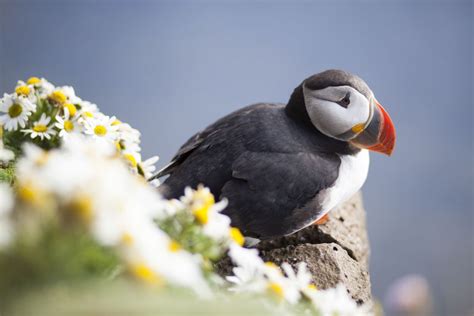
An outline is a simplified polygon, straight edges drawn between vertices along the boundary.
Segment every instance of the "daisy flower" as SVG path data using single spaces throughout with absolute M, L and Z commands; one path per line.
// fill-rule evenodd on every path
M 26 124 L 31 113 L 36 110 L 36 105 L 32 103 L 28 98 L 20 97 L 16 94 L 10 95 L 5 94 L 4 96 L 0 101 L 0 112 L 4 112 L 5 114 L 0 116 L 0 125 L 3 125 L 7 131 L 16 131 L 19 127 L 24 128 Z
M 15 89 L 15 94 L 16 92 L 17 96 L 22 96 L 30 99 L 31 101 L 31 96 L 35 97 L 34 96 L 34 88 L 31 87 L 25 84 L 24 82 L 20 81 L 19 81 Z
M 30 77 L 26 82 L 26 84 L 34 89 L 40 98 L 44 98 L 51 94 L 54 90 L 54 85 L 47 81 L 46 79 L 42 78 L 41 79 L 37 77 Z M 23 82 L 19 81 L 19 84 L 24 84 Z
M 67 98 L 67 101 L 70 103 L 74 104 L 78 104 L 83 101 L 77 96 L 76 96 L 74 88 L 70 86 L 64 86 L 58 89 L 64 93 L 64 94 Z
M 226 198 L 216 203 L 213 195 L 209 189 L 201 185 L 199 185 L 197 190 L 193 190 L 188 187 L 185 190 L 185 196 L 181 198 L 182 202 L 186 205 L 188 205 L 196 220 L 203 228 L 203 233 L 215 240 L 225 240 L 231 236 L 229 234 L 230 218 L 220 213 L 228 204 Z
M 65 112 L 67 110 L 71 118 L 76 116 L 76 115 L 78 111 L 76 105 L 75 105 L 72 103 L 65 103 L 63 106 L 63 111 Z
M 57 123 L 53 124 L 59 129 L 59 136 L 62 138 L 67 139 L 69 138 L 71 134 L 80 132 L 80 126 L 78 122 L 77 118 L 71 118 L 70 112 L 69 112 L 68 108 L 64 108 L 64 114 L 65 112 L 64 118 L 59 115 L 56 118 Z
M 31 129 L 21 130 L 26 134 L 30 134 L 32 139 L 36 139 L 35 138 L 40 136 L 41 140 L 46 139 L 50 140 L 51 136 L 55 134 L 55 132 L 49 124 L 51 120 L 51 118 L 47 116 L 44 112 L 38 121 L 37 121 L 33 123 L 33 127 Z
M 119 137 L 116 144 L 118 150 L 125 152 L 141 152 L 140 143 L 140 132 L 129 125 L 130 124 L 119 122 L 121 121 L 117 120 L 112 124 L 118 126 Z
M 89 119 L 95 117 L 99 112 L 99 110 L 96 104 L 87 101 L 83 101 L 79 103 L 80 109 L 79 113 L 81 117 L 82 117 L 85 119 Z
M 294 304 L 298 302 L 301 296 L 299 289 L 295 287 L 292 283 L 290 279 L 286 278 L 283 274 L 281 270 L 278 266 L 271 262 L 265 263 L 264 272 L 269 282 L 267 287 L 268 291 L 275 295 L 280 299 L 283 299 L 289 303 Z
M 132 128 L 129 124 L 121 122 L 117 120 L 113 123 L 118 126 L 118 130 L 120 134 L 120 138 L 129 143 L 139 143 L 141 134 L 140 133 L 137 129 Z
M 317 290 L 316 286 L 312 282 L 312 274 L 308 271 L 307 266 L 305 262 L 300 262 L 298 266 L 297 273 L 288 263 L 284 262 L 281 266 L 287 277 L 288 282 L 290 286 L 294 291 L 298 291 L 305 295 L 308 299 L 312 293 Z
M 338 284 L 335 288 L 318 291 L 314 291 L 311 296 L 311 300 L 319 314 L 324 316 L 328 315 L 353 316 L 372 315 L 364 306 L 358 307 L 357 305 L 348 294 L 345 287 L 341 284 Z
M 115 141 L 118 135 L 117 131 L 118 127 L 113 125 L 114 120 L 115 122 L 115 117 L 110 117 L 103 115 L 100 116 L 83 120 L 86 134 L 93 136 L 93 138 L 98 139 L 113 141 Z
M 236 244 L 231 244 L 229 250 L 229 256 L 236 266 L 233 270 L 234 275 L 225 277 L 232 285 L 231 290 L 235 292 L 243 292 L 262 293 L 267 289 L 268 281 L 263 273 L 265 265 L 262 259 L 260 258 L 256 249 L 249 249 L 241 247 Z
M 58 105 L 62 105 L 66 103 L 67 101 L 67 97 L 64 93 L 64 92 L 59 89 L 56 89 L 49 94 L 49 99 L 54 103 Z
M 135 152 L 129 152 L 127 151 L 122 153 L 123 157 L 132 170 L 134 174 L 138 173 L 138 163 L 141 162 L 141 156 L 139 153 Z
M 63 105 L 67 103 L 76 104 L 77 104 L 83 101 L 80 98 L 75 95 L 75 92 L 73 88 L 69 86 L 62 86 L 64 87 L 59 87 L 57 88 L 49 94 L 49 99 L 58 105 Z

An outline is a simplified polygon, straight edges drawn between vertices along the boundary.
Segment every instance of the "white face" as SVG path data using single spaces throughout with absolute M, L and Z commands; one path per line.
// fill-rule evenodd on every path
M 339 86 L 329 87 L 318 90 L 313 90 L 307 89 L 303 84 L 303 93 L 307 112 L 314 126 L 324 134 L 330 137 L 345 141 L 352 139 L 365 128 L 371 118 L 373 110 L 371 103 L 365 96 L 350 86 Z

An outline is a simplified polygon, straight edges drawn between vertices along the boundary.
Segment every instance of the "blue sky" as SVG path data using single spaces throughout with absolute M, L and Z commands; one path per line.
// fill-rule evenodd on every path
M 144 155 L 160 154 L 163 166 L 186 139 L 218 118 L 245 105 L 258 102 L 286 102 L 293 88 L 309 75 L 330 68 L 341 68 L 355 73 L 364 78 L 391 115 L 397 128 L 397 148 L 391 159 L 373 153 L 370 174 L 364 190 L 372 248 L 372 280 L 375 294 L 382 298 L 390 281 L 407 273 L 420 273 L 428 277 L 437 297 L 437 306 L 441 312 L 460 312 L 472 307 L 473 239 L 472 232 L 473 190 L 472 1 L 138 1 L 0 1 L 0 92 L 10 91 L 18 79 L 24 79 L 32 75 L 43 76 L 57 84 L 73 85 L 80 96 L 98 104 L 104 112 L 116 115 L 142 131 Z

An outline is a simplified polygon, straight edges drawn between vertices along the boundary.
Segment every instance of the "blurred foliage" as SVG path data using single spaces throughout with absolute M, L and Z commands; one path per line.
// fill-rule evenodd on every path
M 0 182 L 4 182 L 6 183 L 13 184 L 15 176 L 15 170 L 13 166 L 14 165 L 11 165 L 7 167 L 1 167 L 0 165 Z
M 16 299 L 14 303 L 6 310 L 5 315 L 14 316 L 46 315 L 50 316 L 63 315 L 91 315 L 98 316 L 121 315 L 139 315 L 143 316 L 152 315 L 207 315 L 211 316 L 232 315 L 260 316 L 269 314 L 268 305 L 261 300 L 246 296 L 224 296 L 211 300 L 201 300 L 191 293 L 180 289 L 172 289 L 166 288 L 166 291 L 158 289 L 150 289 L 131 282 L 93 283 L 84 283 L 71 287 L 61 285 L 51 286 L 34 291 Z M 273 307 L 271 315 L 284 315 L 287 310 Z
M 226 249 L 225 241 L 219 242 L 204 233 L 201 226 L 196 222 L 196 218 L 186 211 L 181 211 L 170 217 L 165 219 L 158 223 L 160 228 L 161 229 L 174 240 L 178 242 L 184 249 L 192 253 L 198 253 L 208 260 L 215 261 L 219 260 L 223 255 Z
M 11 246 L 7 251 L 0 251 L 0 269 L 1 273 L 0 284 L 0 298 L 4 304 L 21 292 L 39 285 L 43 286 L 60 282 L 81 281 L 96 278 L 106 279 L 120 272 L 119 260 L 113 251 L 98 244 L 90 234 L 86 234 L 83 230 L 71 227 L 60 229 L 58 225 L 50 224 L 40 231 L 22 234 Z M 36 233 L 40 235 L 31 238 Z

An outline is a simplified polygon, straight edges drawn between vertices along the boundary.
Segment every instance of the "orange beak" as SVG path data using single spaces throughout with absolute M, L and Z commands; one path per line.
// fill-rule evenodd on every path
M 374 99 L 373 114 L 371 120 L 365 129 L 356 137 L 350 141 L 354 146 L 378 152 L 383 153 L 389 156 L 391 155 L 395 146 L 396 135 L 395 128 L 391 119 L 387 112 L 377 100 Z

